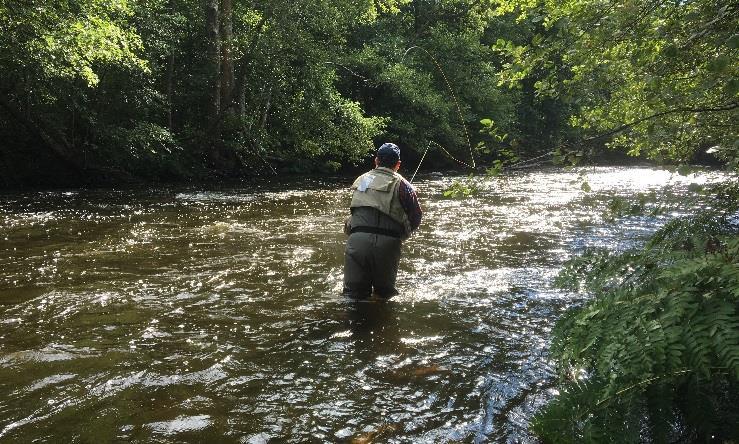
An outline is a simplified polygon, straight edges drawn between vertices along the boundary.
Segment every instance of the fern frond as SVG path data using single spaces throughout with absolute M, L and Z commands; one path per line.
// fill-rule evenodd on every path
M 680 219 L 669 223 L 653 237 L 645 249 L 616 255 L 600 250 L 587 252 L 566 266 L 558 282 L 571 288 L 584 289 L 597 296 L 589 302 L 568 312 L 555 327 L 552 351 L 564 379 L 574 369 L 588 377 L 587 381 L 566 382 L 565 389 L 534 420 L 534 430 L 548 442 L 604 442 L 618 436 L 620 442 L 642 441 L 645 428 L 653 441 L 700 440 L 711 434 L 724 440 L 739 439 L 739 427 L 731 428 L 739 419 L 739 391 L 725 392 L 739 385 L 739 231 L 726 223 L 725 215 L 713 213 L 691 219 Z

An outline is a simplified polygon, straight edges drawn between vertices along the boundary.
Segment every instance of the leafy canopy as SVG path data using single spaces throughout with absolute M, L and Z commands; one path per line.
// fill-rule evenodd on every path
M 739 168 L 739 124 L 739 37 L 736 26 L 739 4 L 717 0 L 701 0 L 685 2 L 660 2 L 637 0 L 622 2 L 598 0 L 500 0 L 498 13 L 514 15 L 518 21 L 530 21 L 538 24 L 538 32 L 528 41 L 519 42 L 509 39 L 499 39 L 495 47 L 509 58 L 499 82 L 515 87 L 529 77 L 540 76 L 535 86 L 539 95 L 559 97 L 580 109 L 570 119 L 570 125 L 584 130 L 586 142 L 602 143 L 626 149 L 632 155 L 643 155 L 656 160 L 690 160 L 696 152 L 712 148 L 733 168 Z

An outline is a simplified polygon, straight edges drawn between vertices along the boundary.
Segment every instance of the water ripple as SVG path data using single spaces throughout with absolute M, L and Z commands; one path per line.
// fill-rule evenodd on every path
M 377 442 L 531 442 L 527 421 L 553 394 L 553 367 L 547 354 L 554 321 L 583 296 L 554 289 L 550 285 L 563 261 L 590 245 L 622 250 L 642 241 L 670 218 L 709 204 L 687 186 L 727 180 L 721 173 L 705 172 L 685 177 L 650 168 L 596 168 L 569 171 L 535 171 L 483 181 L 479 195 L 465 200 L 444 200 L 440 191 L 455 178 L 419 178 L 417 184 L 425 211 L 422 229 L 405 244 L 398 283 L 401 294 L 387 303 L 353 303 L 340 299 L 344 238 L 341 230 L 348 202 L 347 180 L 308 180 L 287 185 L 259 185 L 212 190 L 77 191 L 7 195 L 0 204 L 0 438 L 12 441 L 166 442 L 231 440 L 246 443 L 322 441 Z M 668 216 L 629 216 L 614 223 L 602 217 L 610 199 L 652 193 L 668 206 Z M 583 172 L 593 191 L 585 194 L 579 187 Z

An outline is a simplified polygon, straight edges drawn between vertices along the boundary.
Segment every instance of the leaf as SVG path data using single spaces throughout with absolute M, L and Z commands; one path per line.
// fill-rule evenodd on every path
M 710 72 L 718 73 L 722 73 L 726 71 L 729 66 L 731 62 L 728 56 L 722 55 L 715 58 L 715 59 L 708 63 L 707 68 Z
M 668 46 L 664 48 L 663 52 L 666 57 L 673 58 L 677 56 L 678 54 L 678 50 L 677 46 L 673 44 Z
M 726 46 L 732 49 L 736 49 L 739 48 L 739 34 L 733 34 L 726 42 Z
M 591 191 L 592 189 L 588 182 L 587 181 L 583 181 L 580 188 L 581 188 L 581 190 L 587 193 Z

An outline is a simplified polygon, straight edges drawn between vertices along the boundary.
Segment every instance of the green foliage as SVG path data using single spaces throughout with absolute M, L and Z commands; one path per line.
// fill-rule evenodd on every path
M 396 14 L 380 14 L 374 24 L 359 27 L 349 45 L 353 50 L 339 61 L 346 68 L 336 71 L 342 76 L 341 89 L 365 106 L 370 114 L 390 117 L 386 131 L 387 137 L 420 154 L 431 140 L 443 146 L 456 158 L 472 165 L 471 154 L 485 163 L 500 159 L 500 149 L 512 149 L 518 155 L 541 149 L 559 129 L 556 125 L 533 132 L 527 127 L 557 114 L 556 110 L 537 110 L 530 91 L 511 91 L 497 86 L 495 78 L 501 58 L 490 46 L 491 40 L 501 35 L 514 35 L 522 31 L 511 22 L 495 16 L 493 4 L 468 0 L 454 0 L 442 2 L 410 2 L 401 6 Z M 424 165 L 459 166 L 441 151 L 432 150 Z M 480 121 L 495 123 L 491 126 L 483 123 L 482 132 L 474 131 Z
M 715 196 L 715 204 L 716 208 L 722 208 L 726 214 L 734 213 L 739 211 L 739 182 L 735 180 L 732 182 L 728 182 L 713 186 L 702 191 L 705 193 Z
M 564 390 L 534 419 L 533 428 L 546 442 L 611 442 L 616 435 L 620 442 L 695 440 L 715 435 L 718 440 L 736 440 L 739 436 L 739 276 L 739 228 L 729 223 L 730 211 L 706 213 L 694 218 L 674 220 L 657 232 L 643 249 L 616 254 L 601 250 L 591 250 L 567 263 L 557 280 L 559 286 L 591 293 L 596 297 L 583 306 L 570 311 L 555 327 L 553 349 L 562 377 Z M 726 199 L 724 208 L 730 208 L 738 186 L 732 184 L 719 200 Z
M 586 153 L 581 149 L 575 149 L 569 148 L 565 146 L 558 146 L 554 151 L 554 156 L 553 161 L 556 165 L 560 165 L 568 167 L 574 167 L 580 165 L 586 157 Z
M 95 86 L 100 80 L 96 68 L 106 65 L 119 64 L 132 68 L 146 70 L 147 62 L 139 57 L 144 44 L 129 22 L 134 10 L 124 1 L 104 2 L 93 0 L 66 1 L 62 0 L 14 2 L 10 0 L 0 1 L 0 50 L 3 54 L 2 63 L 6 75 L 21 75 L 23 70 L 34 69 L 42 78 L 82 79 L 88 86 Z
M 509 141 L 509 134 L 502 131 L 495 123 L 492 119 L 487 118 L 480 121 L 482 127 L 479 132 L 485 136 L 477 145 L 478 151 L 484 154 L 495 156 L 491 162 L 491 166 L 486 169 L 486 174 L 488 177 L 499 176 L 507 165 L 516 164 L 520 159 L 515 148 L 518 146 L 518 141 Z
M 611 222 L 618 218 L 626 216 L 640 216 L 647 215 L 653 217 L 662 214 L 665 209 L 656 203 L 656 195 L 652 193 L 647 194 L 639 193 L 632 199 L 628 199 L 616 196 L 609 201 L 605 210 L 602 214 L 603 219 Z
M 373 150 L 372 139 L 381 133 L 388 119 L 381 117 L 365 117 L 358 103 L 349 101 L 335 93 L 329 94 L 324 104 L 317 104 L 312 119 L 308 122 L 308 110 L 302 111 L 296 111 L 294 126 L 284 130 L 283 137 L 289 137 L 291 144 L 282 146 L 287 150 L 277 148 L 280 155 L 288 159 L 295 157 L 319 158 L 328 156 L 337 160 L 355 162 Z
M 105 165 L 110 168 L 119 168 L 131 175 L 136 175 L 152 180 L 157 180 L 186 177 L 187 173 L 183 166 L 189 162 L 184 159 L 184 152 L 179 146 L 171 133 L 167 129 L 154 124 L 144 123 L 139 123 L 130 129 L 112 126 L 100 132 L 99 144 L 89 145 L 87 155 L 98 164 Z
M 397 2 L 387 2 L 379 9 L 370 2 L 362 2 L 348 6 L 323 2 L 300 3 L 281 1 L 260 7 L 247 8 L 238 15 L 245 23 L 236 23 L 247 32 L 245 47 L 253 41 L 257 43 L 240 68 L 248 85 L 245 100 L 248 112 L 241 123 L 246 129 L 248 144 L 268 153 L 272 159 L 290 169 L 292 163 L 308 160 L 307 164 L 324 164 L 327 159 L 336 162 L 356 162 L 372 150 L 373 139 L 381 135 L 389 120 L 379 114 L 369 114 L 358 100 L 353 100 L 338 90 L 338 74 L 345 74 L 338 59 L 346 47 L 346 40 L 351 26 L 369 26 L 383 9 L 396 9 Z M 254 31 L 253 26 L 263 20 L 265 24 L 262 30 Z
M 481 190 L 480 184 L 479 184 L 474 176 L 470 175 L 467 179 L 462 181 L 458 180 L 454 180 L 449 186 L 445 187 L 442 193 L 444 198 L 457 199 L 468 198 L 478 194 Z
M 450 157 L 472 164 L 490 164 L 488 175 L 497 175 L 522 159 L 531 159 L 554 150 L 558 164 L 577 165 L 604 143 L 658 160 L 688 162 L 695 152 L 709 151 L 732 168 L 739 169 L 738 98 L 738 38 L 732 22 L 738 7 L 715 0 L 670 3 L 655 7 L 646 0 L 606 7 L 596 1 L 506 0 L 502 1 L 452 0 L 433 2 L 401 0 L 346 2 L 305 1 L 233 2 L 233 12 L 220 8 L 218 38 L 209 34 L 213 29 L 207 2 L 188 0 L 117 1 L 81 0 L 0 0 L 0 121 L 6 129 L 0 151 L 25 152 L 30 160 L 41 150 L 88 174 L 89 148 L 113 140 L 108 149 L 123 169 L 139 155 L 129 147 L 142 145 L 137 128 L 165 128 L 190 160 L 225 174 L 263 168 L 267 163 L 289 171 L 295 166 L 359 163 L 379 140 L 394 140 L 413 158 L 433 141 L 447 150 L 431 150 L 424 166 L 458 166 Z M 180 153 L 158 152 L 180 162 Z M 247 165 L 246 158 L 256 158 L 260 166 Z M 221 45 L 213 50 L 212 38 Z
M 539 96 L 556 97 L 576 108 L 568 122 L 582 133 L 586 142 L 607 145 L 658 160 L 690 161 L 696 153 L 711 147 L 732 169 L 737 167 L 738 112 L 737 85 L 739 50 L 736 44 L 736 16 L 739 11 L 736 4 L 715 0 L 704 0 L 658 4 L 645 0 L 610 5 L 597 1 L 506 0 L 500 2 L 499 14 L 538 25 L 530 39 L 499 39 L 494 48 L 509 59 L 499 77 L 501 83 L 516 88 L 532 81 Z
M 106 167 L 114 160 L 121 169 L 130 170 L 148 149 L 141 139 L 141 128 L 165 128 L 182 153 L 157 150 L 157 156 L 179 162 L 184 158 L 224 174 L 267 167 L 305 171 L 312 166 L 359 163 L 379 140 L 394 140 L 410 153 L 419 152 L 433 140 L 454 157 L 472 165 L 479 156 L 492 165 L 490 174 L 555 142 L 569 113 L 559 101 L 535 98 L 532 84 L 515 91 L 500 87 L 495 80 L 504 57 L 491 46 L 494 40 L 532 34 L 532 26 L 496 14 L 496 4 L 471 0 L 428 2 L 401 0 L 344 3 L 316 1 L 233 2 L 233 11 L 218 11 L 221 26 L 214 38 L 210 3 L 187 0 L 120 1 L 76 0 L 0 0 L 0 89 L 7 100 L 0 108 L 0 122 L 20 129 L 9 131 L 0 148 L 9 152 L 27 148 L 30 159 L 39 151 L 64 158 L 66 164 L 90 174 L 93 159 L 103 159 Z M 442 149 L 430 152 L 425 166 L 457 166 Z M 486 118 L 482 132 L 469 131 Z

